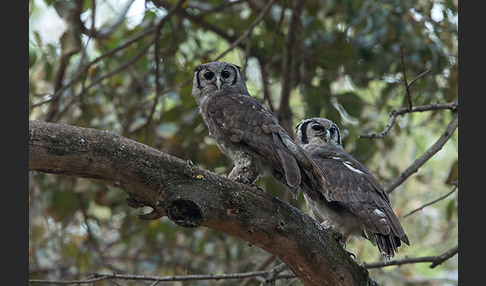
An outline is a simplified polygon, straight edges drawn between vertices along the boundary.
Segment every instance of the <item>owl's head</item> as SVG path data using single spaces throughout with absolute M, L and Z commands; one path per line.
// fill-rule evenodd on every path
M 225 92 L 249 94 L 246 87 L 246 84 L 242 76 L 239 66 L 230 63 L 222 62 L 213 62 L 197 65 L 194 69 L 194 73 L 192 95 L 196 97 L 208 95 L 220 90 Z
M 315 118 L 306 119 L 302 120 L 296 127 L 295 141 L 301 146 L 306 145 L 310 143 L 328 146 L 327 145 L 338 147 L 342 147 L 341 135 L 340 130 L 336 124 L 330 120 L 323 118 L 313 117 Z

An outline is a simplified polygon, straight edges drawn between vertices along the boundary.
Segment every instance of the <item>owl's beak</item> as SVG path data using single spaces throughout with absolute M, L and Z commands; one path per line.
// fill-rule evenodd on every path
M 327 142 L 329 142 L 330 138 L 330 131 L 328 130 L 327 129 L 324 137 L 324 140 Z
M 219 76 L 217 76 L 216 79 L 216 85 L 218 90 L 221 89 L 221 84 L 222 84 L 221 80 Z

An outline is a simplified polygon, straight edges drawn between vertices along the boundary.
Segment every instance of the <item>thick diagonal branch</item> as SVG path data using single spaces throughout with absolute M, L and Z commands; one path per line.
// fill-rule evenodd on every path
M 305 285 L 376 285 L 374 281 L 368 277 L 368 272 L 352 260 L 338 243 L 324 231 L 322 227 L 307 215 L 289 204 L 272 197 L 257 189 L 233 181 L 197 167 L 193 164 L 129 139 L 104 131 L 32 120 L 29 124 L 29 170 L 62 174 L 94 179 L 119 188 L 129 195 L 127 202 L 132 207 L 152 206 L 154 212 L 140 217 L 146 219 L 156 219 L 166 215 L 177 224 L 186 227 L 206 226 L 240 238 L 277 256 L 300 278 Z

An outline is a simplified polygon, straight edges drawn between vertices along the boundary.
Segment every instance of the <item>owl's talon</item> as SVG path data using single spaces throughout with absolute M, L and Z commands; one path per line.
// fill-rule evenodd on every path
M 258 186 L 257 185 L 252 183 L 251 186 L 256 189 L 263 192 L 263 189 Z
M 355 261 L 357 261 L 357 258 L 355 254 L 350 252 L 346 250 L 344 250 L 349 257 L 350 257 Z
M 342 234 L 343 233 L 341 233 L 331 225 L 327 226 L 325 226 L 323 225 L 327 232 L 336 240 L 342 245 L 345 246 L 344 238 Z

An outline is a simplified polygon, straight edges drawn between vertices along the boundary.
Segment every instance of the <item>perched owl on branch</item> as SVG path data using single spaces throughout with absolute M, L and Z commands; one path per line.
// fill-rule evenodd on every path
M 302 149 L 292 139 L 278 123 L 276 117 L 263 105 L 249 94 L 239 66 L 230 63 L 220 62 L 214 62 L 205 64 L 197 65 L 194 70 L 192 94 L 195 98 L 203 119 L 220 150 L 234 161 L 234 167 L 228 177 L 245 183 L 252 184 L 260 177 L 272 175 L 289 189 L 295 199 L 299 193 L 299 187 L 306 186 L 306 190 L 317 194 L 324 186 L 325 179 L 321 171 Z
M 326 189 L 318 196 L 311 196 L 304 190 L 304 197 L 312 217 L 326 227 L 331 227 L 333 232 L 339 232 L 342 236 L 343 245 L 351 236 L 363 237 L 371 241 L 372 245 L 377 246 L 386 259 L 392 258 L 401 244 L 401 241 L 409 245 L 409 240 L 391 206 L 389 197 L 375 177 L 357 160 L 345 152 L 342 146 L 340 130 L 336 124 L 326 118 L 313 118 L 303 120 L 296 127 L 295 141 L 303 148 L 326 175 L 328 182 Z

